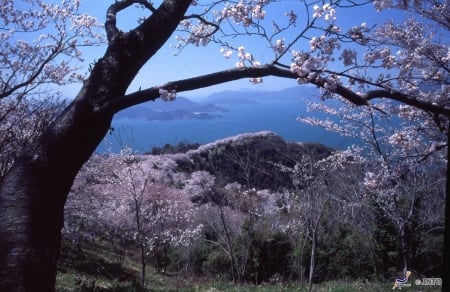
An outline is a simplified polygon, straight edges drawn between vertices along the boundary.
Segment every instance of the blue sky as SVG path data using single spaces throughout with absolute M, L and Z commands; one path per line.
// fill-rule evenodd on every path
M 226 69 L 233 68 L 237 59 L 235 54 L 229 59 L 225 59 L 220 52 L 221 47 L 215 44 L 211 44 L 205 47 L 199 47 L 189 46 L 176 56 L 177 50 L 172 47 L 176 43 L 175 34 L 166 44 L 143 68 L 130 87 L 130 92 L 142 87 L 143 88 L 162 84 L 166 82 L 214 72 Z M 247 80 L 241 80 L 203 89 L 182 93 L 180 95 L 192 98 L 205 96 L 213 92 L 225 90 L 278 90 L 296 85 L 296 81 L 277 78 L 264 78 L 264 83 L 257 85 L 253 85 Z M 345 28 L 361 24 L 363 22 L 370 24 L 381 23 L 388 19 L 395 19 L 398 11 L 393 10 L 377 13 L 370 4 L 365 7 L 337 10 L 337 24 Z M 267 7 L 267 15 L 265 20 L 270 28 L 272 20 L 281 22 L 286 21 L 285 12 L 302 8 L 299 0 L 282 0 Z M 242 38 L 234 41 L 236 45 L 243 45 L 253 53 L 257 60 L 270 61 L 273 57 L 273 51 L 257 39 Z M 82 1 L 81 12 L 86 12 L 97 17 L 100 21 L 104 23 L 107 7 L 112 2 L 107 0 L 97 1 L 86 1 Z M 139 17 L 144 11 L 135 7 L 118 14 L 118 26 L 126 31 L 133 27 Z M 88 64 L 101 57 L 105 50 L 105 46 L 84 49 L 84 56 L 85 62 L 82 67 L 87 68 Z M 72 85 L 66 88 L 65 96 L 75 95 L 80 85 Z M 307 41 L 303 41 L 295 50 L 308 50 L 309 46 Z M 299 23 L 295 29 L 302 30 L 301 16 L 299 12 Z M 295 30 L 284 35 L 287 40 L 295 34 Z

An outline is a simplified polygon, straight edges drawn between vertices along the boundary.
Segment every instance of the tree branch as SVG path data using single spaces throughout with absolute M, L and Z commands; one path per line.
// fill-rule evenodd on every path
M 273 66 L 265 66 L 260 68 L 238 68 L 216 72 L 209 74 L 181 80 L 171 82 L 158 86 L 151 87 L 147 89 L 138 91 L 113 100 L 104 105 L 101 109 L 115 113 L 128 107 L 148 101 L 154 100 L 160 97 L 160 89 L 164 89 L 170 91 L 182 92 L 206 87 L 244 78 L 267 76 L 271 75 L 276 76 L 295 79 L 297 76 L 289 71 L 277 68 Z
M 413 98 L 405 94 L 399 92 L 384 90 L 374 90 L 368 92 L 364 95 L 364 99 L 368 101 L 378 98 L 385 98 L 398 101 L 405 104 L 418 108 L 426 112 L 431 113 L 437 115 L 443 115 L 450 118 L 450 109 L 444 107 L 439 105 L 424 101 Z
M 110 101 L 102 106 L 99 110 L 115 113 L 131 106 L 145 102 L 155 100 L 160 97 L 160 90 L 163 89 L 172 92 L 180 92 L 194 90 L 245 78 L 252 78 L 270 76 L 293 79 L 297 79 L 299 76 L 287 69 L 278 67 L 274 65 L 265 65 L 258 67 L 252 67 L 236 68 L 217 72 L 209 74 L 181 80 L 169 82 L 165 84 L 138 91 Z M 421 101 L 412 99 L 403 94 L 380 90 L 371 91 L 363 95 L 358 94 L 343 86 L 338 84 L 334 90 L 334 92 L 357 106 L 370 106 L 369 101 L 376 98 L 386 98 L 399 101 L 406 104 L 411 105 L 436 115 L 441 115 L 450 116 L 450 110 L 442 107 Z M 308 82 L 321 88 L 325 88 L 326 79 L 318 77 Z
M 7 97 L 14 93 L 16 91 L 20 89 L 28 86 L 34 82 L 41 74 L 46 66 L 52 61 L 60 54 L 61 54 L 63 47 L 63 40 L 59 39 L 56 47 L 53 48 L 48 56 L 40 62 L 39 67 L 38 65 L 35 72 L 34 72 L 27 78 L 22 82 L 15 85 L 10 88 L 6 88 L 7 83 L 6 85 L 5 83 L 5 90 L 0 91 L 0 99 Z
M 117 19 L 116 20 L 117 13 L 133 4 L 134 1 L 126 0 L 124 1 L 117 1 L 108 8 L 105 23 L 105 29 L 107 37 L 108 42 L 112 42 L 111 41 L 119 32 L 119 30 L 116 25 Z
M 117 1 L 108 8 L 107 13 L 105 24 L 105 28 L 107 36 L 108 41 L 111 41 L 114 37 L 120 30 L 117 28 L 116 23 L 117 13 L 125 9 L 134 4 L 140 4 L 151 11 L 154 14 L 156 10 L 148 1 L 144 0 L 123 0 L 121 1 Z

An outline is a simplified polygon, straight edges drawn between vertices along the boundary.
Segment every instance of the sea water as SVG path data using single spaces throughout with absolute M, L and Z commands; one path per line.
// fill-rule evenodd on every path
M 321 128 L 308 125 L 298 122 L 295 118 L 314 115 L 306 111 L 306 104 L 298 100 L 263 100 L 253 104 L 246 104 L 222 105 L 227 111 L 219 114 L 222 116 L 211 119 L 191 119 L 160 121 L 153 121 L 133 119 L 117 119 L 113 120 L 111 131 L 97 148 L 97 152 L 102 153 L 110 152 L 117 153 L 122 147 L 130 147 L 140 153 L 149 151 L 156 146 L 160 147 L 169 144 L 175 145 L 181 142 L 205 144 L 220 139 L 242 133 L 254 132 L 268 130 L 275 132 L 288 141 L 321 143 L 333 147 L 341 149 L 346 148 L 354 142 L 350 139 L 327 131 Z

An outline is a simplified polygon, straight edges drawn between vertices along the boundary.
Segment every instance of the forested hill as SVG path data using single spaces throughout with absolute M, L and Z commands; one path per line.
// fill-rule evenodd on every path
M 281 187 L 288 187 L 292 185 L 292 179 L 281 168 L 293 168 L 297 162 L 301 161 L 303 156 L 307 156 L 312 160 L 317 161 L 330 155 L 334 149 L 321 144 L 311 143 L 288 142 L 274 132 L 266 131 L 261 132 L 240 134 L 200 146 L 182 155 L 178 154 L 174 156 L 178 171 L 182 172 L 207 171 L 216 177 L 217 183 L 222 186 L 228 183 L 236 182 L 244 186 L 265 189 L 275 190 Z M 189 147 L 182 142 L 178 149 L 182 151 Z M 161 151 L 171 152 L 167 144 Z M 158 148 L 153 148 L 152 153 L 157 154 Z M 177 152 L 177 145 L 171 149 Z

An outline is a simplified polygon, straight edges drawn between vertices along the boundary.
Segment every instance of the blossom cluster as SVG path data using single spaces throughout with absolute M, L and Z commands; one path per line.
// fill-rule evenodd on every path
M 253 56 L 250 52 L 246 52 L 246 51 L 245 47 L 241 46 L 237 48 L 238 54 L 238 56 L 237 54 L 239 60 L 235 65 L 236 68 L 241 68 L 245 67 L 245 63 L 248 62 L 251 64 L 253 63 L 254 59 L 253 60 Z
M 236 69 L 237 68 L 243 68 L 248 64 L 253 67 L 257 68 L 261 66 L 260 62 L 254 59 L 253 55 L 249 52 L 246 51 L 245 47 L 241 46 L 240 45 L 237 49 L 237 54 L 238 60 L 235 64 Z M 263 81 L 264 80 L 260 77 L 251 77 L 253 78 L 249 78 L 249 81 L 254 84 L 262 83 Z M 225 58 L 229 58 L 232 54 L 231 50 L 222 49 L 221 51 Z
M 185 37 L 178 35 L 175 37 L 179 44 L 177 47 L 181 47 L 188 44 L 192 44 L 196 46 L 206 46 L 212 39 L 212 35 L 215 29 L 214 27 L 204 22 L 199 20 L 197 24 L 193 24 L 190 20 L 182 20 L 179 25 L 183 31 L 188 33 L 187 37 Z
M 281 54 L 285 52 L 286 48 L 285 40 L 283 39 L 278 39 L 273 46 L 273 49 L 276 53 Z
M 340 58 L 343 62 L 344 66 L 350 66 L 356 64 L 357 54 L 355 50 L 345 49 L 344 49 L 341 54 Z
M 376 0 L 372 2 L 376 10 L 379 11 L 390 8 L 404 9 L 408 8 L 409 2 L 410 1 L 400 0 Z M 417 7 L 421 7 L 419 6 L 423 4 L 421 3 L 432 2 L 430 1 L 424 0 L 426 1 L 420 0 L 414 0 L 413 2 Z
M 324 68 L 325 62 L 324 64 L 323 58 L 319 57 L 315 57 L 308 53 L 297 51 L 292 51 L 293 61 L 290 67 L 291 71 L 299 76 L 297 80 L 299 84 L 300 83 L 306 83 L 310 81 L 315 79 L 318 75 L 318 71 Z
M 360 24 L 362 25 L 357 26 L 353 26 L 347 33 L 347 34 L 351 40 L 355 42 L 363 45 L 368 44 L 368 37 L 367 35 L 370 30 L 369 29 L 367 25 L 368 24 L 364 22 Z
M 330 22 L 334 22 L 336 19 L 336 10 L 328 3 L 327 3 L 322 6 L 316 5 L 314 5 L 313 10 L 314 8 L 313 18 L 319 18 L 324 17 L 325 20 Z
M 234 4 L 227 3 L 222 10 L 216 13 L 216 17 L 219 22 L 224 19 L 230 18 L 237 24 L 242 24 L 245 28 L 251 25 L 255 22 L 252 20 L 261 20 L 265 18 L 266 12 L 263 7 L 271 1 L 265 0 L 253 0 L 247 1 L 241 0 Z
M 113 154 L 106 156 L 93 156 L 80 173 L 75 182 L 73 191 L 77 193 L 77 196 L 69 198 L 65 231 L 68 236 L 74 237 L 72 233 L 79 234 L 82 230 L 74 228 L 82 219 L 84 228 L 91 228 L 99 232 L 105 232 L 114 240 L 133 241 L 144 246 L 147 254 L 157 253 L 161 245 L 176 246 L 187 245 L 201 234 L 204 226 L 197 221 L 197 209 L 193 207 L 189 198 L 191 194 L 187 194 L 175 188 L 169 188 L 176 182 L 170 182 L 164 177 L 176 167 L 173 161 L 160 161 L 160 157 L 146 157 L 138 155 L 129 148 L 124 148 L 119 155 Z M 85 205 L 86 200 L 91 202 L 90 206 Z
M 84 80 L 84 76 L 81 72 L 79 64 L 83 61 L 80 46 L 98 44 L 103 41 L 103 35 L 99 30 L 103 27 L 94 17 L 79 12 L 80 1 L 59 1 L 23 0 L 1 0 L 0 14 L 0 83 L 0 177 L 9 168 L 15 157 L 15 153 L 28 144 L 55 118 L 63 104 L 57 99 L 60 95 L 59 86 Z
M 319 50 L 324 54 L 330 55 L 333 54 L 335 49 L 340 49 L 341 45 L 337 38 L 329 37 L 325 37 L 327 36 L 323 35 L 319 37 L 312 37 L 312 38 L 309 42 L 310 47 L 312 52 L 313 51 Z
M 83 76 L 77 72 L 79 68 L 73 65 L 70 61 L 74 59 L 82 62 L 80 46 L 97 44 L 103 41 L 103 35 L 96 30 L 103 26 L 93 17 L 78 12 L 79 1 L 63 1 L 59 4 L 47 3 L 43 1 L 16 1 L 4 0 L 2 4 L 0 19 L 2 26 L 0 49 L 0 64 L 3 69 L 0 73 L 0 88 L 6 93 L 12 88 L 23 89 L 17 84 L 32 85 L 37 89 L 39 84 L 55 83 L 59 85 L 82 80 Z
M 233 53 L 233 51 L 229 49 L 221 48 L 220 51 L 225 58 L 227 59 L 231 57 Z
M 171 91 L 161 88 L 159 90 L 160 97 L 165 101 L 172 101 L 176 99 L 176 92 L 175 90 L 171 90 Z

